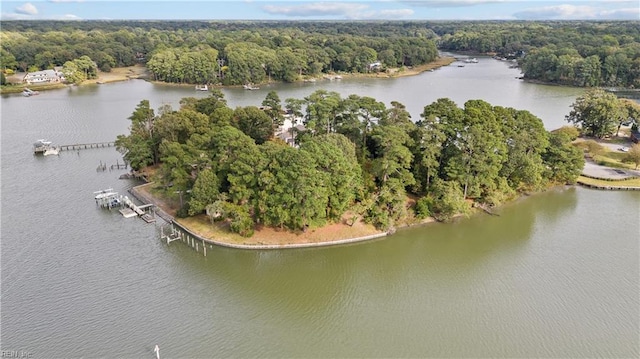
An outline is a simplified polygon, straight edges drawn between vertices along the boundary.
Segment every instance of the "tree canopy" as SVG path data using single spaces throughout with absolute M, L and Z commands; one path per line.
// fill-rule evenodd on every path
M 347 211 L 355 211 L 367 221 L 383 229 L 392 228 L 411 215 L 408 197 L 418 198 L 420 205 L 416 213 L 421 216 L 428 213 L 441 220 L 448 220 L 455 214 L 467 212 L 470 202 L 495 205 L 522 192 L 534 191 L 554 183 L 571 183 L 575 181 L 584 163 L 581 151 L 570 144 L 572 140 L 568 131 L 546 132 L 540 120 L 526 111 L 494 106 L 482 100 L 472 100 L 459 107 L 450 99 L 441 99 L 424 107 L 421 121 L 412 122 L 402 103 L 394 101 L 390 108 L 372 98 L 351 95 L 343 98 L 338 94 L 318 90 L 304 99 L 285 99 L 286 106 L 295 108 L 291 115 L 300 117 L 308 126 L 305 132 L 298 135 L 298 145 L 292 146 L 273 138 L 275 113 L 269 111 L 280 105 L 277 93 L 270 93 L 264 101 L 272 105 L 260 108 L 252 106 L 229 109 L 221 93 L 214 92 L 207 98 L 181 100 L 181 109 L 161 108 L 156 116 L 146 100 L 140 103 L 130 118 L 131 134 L 118 136 L 117 145 L 135 170 L 151 164 L 160 164 L 155 179 L 170 197 L 180 192 L 186 196 L 180 215 L 197 215 L 206 212 L 213 219 L 230 221 L 232 230 L 251 236 L 255 225 L 259 224 L 301 231 L 333 221 L 340 221 Z
M 170 21 L 43 21 L 34 22 L 3 21 L 0 56 L 4 69 L 27 71 L 52 68 L 85 56 L 93 60 L 101 71 L 109 71 L 114 67 L 130 66 L 138 63 L 145 64 L 155 80 L 177 83 L 203 84 L 216 83 L 235 85 L 266 82 L 272 80 L 291 82 L 305 76 L 311 76 L 338 71 L 355 72 L 369 72 L 371 63 L 384 60 L 385 67 L 413 66 L 430 62 L 438 58 L 434 33 L 413 24 L 408 30 L 405 24 L 310 22 Z
M 605 91 L 601 89 L 592 89 L 576 99 L 572 106 L 572 111 L 564 118 L 568 121 L 580 126 L 585 135 L 599 138 L 603 138 L 614 134 L 619 127 L 619 124 L 629 120 L 629 110 L 635 107 L 624 100 L 620 99 L 614 94 Z

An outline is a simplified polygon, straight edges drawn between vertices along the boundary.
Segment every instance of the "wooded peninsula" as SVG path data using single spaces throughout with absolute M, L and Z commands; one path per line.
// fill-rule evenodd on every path
M 393 101 L 390 108 L 372 98 L 352 95 L 342 99 L 338 93 L 319 90 L 303 99 L 286 99 L 283 106 L 276 92 L 268 93 L 260 108 L 256 106 L 229 108 L 221 92 L 215 89 L 208 98 L 183 98 L 180 109 L 163 106 L 157 115 L 146 100 L 141 101 L 132 115 L 130 135 L 119 135 L 115 143 L 135 171 L 154 169 L 153 178 L 156 196 L 174 198 L 179 194 L 181 199 L 178 217 L 207 215 L 211 221 L 227 222 L 230 230 L 243 236 L 252 236 L 257 225 L 302 232 L 330 223 L 346 221 L 353 224 L 361 219 L 385 232 L 412 219 L 434 218 L 444 222 L 459 214 L 469 213 L 472 205 L 491 207 L 522 194 L 543 189 L 554 184 L 573 183 L 581 172 L 584 162 L 582 151 L 571 144 L 578 130 L 571 127 L 549 133 L 545 130 L 541 120 L 526 111 L 494 106 L 482 100 L 470 100 L 461 109 L 451 100 L 444 98 L 426 106 L 419 121 L 413 122 L 403 104 Z M 287 143 L 273 135 L 285 119 L 292 121 L 299 119 L 305 125 L 293 127 L 295 143 Z

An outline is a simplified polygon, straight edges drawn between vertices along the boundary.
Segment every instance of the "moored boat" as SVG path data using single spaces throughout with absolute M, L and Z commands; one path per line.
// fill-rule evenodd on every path
M 208 87 L 205 83 L 204 85 L 196 85 L 195 88 L 196 91 L 208 91 Z
M 38 95 L 39 93 L 38 91 L 34 91 L 28 88 L 24 88 L 22 94 L 24 95 L 22 96 L 29 97 L 34 95 Z
M 50 147 L 44 151 L 44 156 L 55 155 L 59 155 L 60 149 L 57 147 Z
M 246 84 L 242 86 L 244 87 L 243 88 L 247 90 L 257 90 L 260 88 L 258 87 L 257 87 L 251 84 Z
M 44 139 L 38 139 L 33 145 L 35 154 L 44 154 L 47 150 L 51 148 L 51 146 L 52 142 Z

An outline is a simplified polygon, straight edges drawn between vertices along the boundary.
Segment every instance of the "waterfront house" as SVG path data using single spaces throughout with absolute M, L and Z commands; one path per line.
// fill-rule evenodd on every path
M 29 84 L 35 84 L 52 83 L 63 82 L 64 78 L 63 73 L 54 69 L 49 69 L 47 70 L 39 71 L 27 73 L 23 79 L 23 82 Z
M 377 70 L 381 69 L 382 65 L 382 63 L 380 62 L 373 62 L 375 63 L 370 63 L 368 66 L 369 71 Z
M 282 140 L 289 145 L 293 147 L 297 147 L 295 141 L 297 134 L 306 130 L 305 125 L 301 122 L 304 120 L 300 117 L 296 117 L 292 114 L 289 113 L 285 115 L 285 120 L 283 121 L 283 125 L 278 128 L 275 133 L 276 137 Z

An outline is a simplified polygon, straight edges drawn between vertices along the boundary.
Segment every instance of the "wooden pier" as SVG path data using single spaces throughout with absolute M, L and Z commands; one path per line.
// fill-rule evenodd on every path
M 103 172 L 107 170 L 107 168 L 109 168 L 110 171 L 114 169 L 128 169 L 128 164 L 127 162 L 121 163 L 117 160 L 116 159 L 116 163 L 111 165 L 107 167 L 107 164 L 100 161 L 100 164 L 97 166 L 96 171 L 99 172 Z
M 113 142 L 100 142 L 90 143 L 74 144 L 56 146 L 61 150 L 76 150 L 85 149 L 102 148 L 115 147 L 115 142 L 111 141 Z

